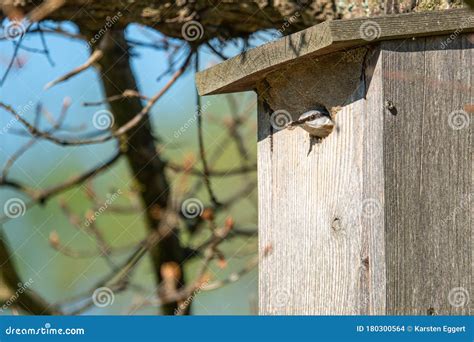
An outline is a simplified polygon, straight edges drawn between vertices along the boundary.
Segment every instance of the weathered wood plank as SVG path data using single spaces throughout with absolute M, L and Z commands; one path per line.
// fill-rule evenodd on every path
M 259 232 L 261 261 L 259 278 L 260 314 L 472 314 L 473 274 L 473 222 L 472 197 L 474 180 L 472 151 L 473 137 L 471 125 L 473 97 L 473 45 L 468 34 L 461 34 L 444 49 L 445 36 L 382 43 L 365 62 L 365 77 L 354 92 L 349 88 L 335 92 L 318 91 L 324 84 L 310 78 L 332 79 L 331 88 L 339 81 L 347 86 L 362 69 L 361 59 L 341 59 L 338 52 L 319 59 L 317 68 L 312 62 L 307 62 L 308 69 L 305 74 L 298 68 L 285 68 L 270 76 L 258 86 L 261 105 L 259 109 Z M 321 142 L 312 146 L 309 136 L 301 129 L 276 131 L 270 124 L 270 114 L 277 109 L 286 109 L 295 116 L 317 103 L 343 106 L 336 116 L 337 130 Z M 459 110 L 458 122 L 451 116 Z M 341 101 L 343 92 L 348 96 L 346 101 Z M 264 258 L 271 245 L 272 254 Z
M 448 294 L 456 288 L 462 288 L 472 296 L 473 292 L 473 270 L 472 207 L 469 201 L 472 197 L 472 131 L 469 114 L 461 111 L 465 105 L 474 103 L 473 90 L 473 45 L 464 34 L 455 40 L 445 50 L 440 48 L 447 37 L 424 38 L 403 43 L 394 41 L 382 43 L 383 87 L 384 99 L 392 101 L 397 111 L 397 116 L 385 111 L 384 138 L 385 197 L 387 277 L 387 314 L 465 314 L 472 310 L 472 303 L 457 307 L 448 301 Z M 465 127 L 455 130 L 456 122 L 450 119 L 450 114 L 459 111 L 459 118 L 464 119 Z M 457 289 L 459 294 L 464 290 Z
M 447 34 L 460 31 L 465 32 L 474 31 L 474 12 L 464 9 L 404 14 L 381 17 L 328 21 L 246 52 L 201 72 L 196 75 L 196 82 L 199 93 L 203 95 L 250 90 L 269 73 L 278 69 L 287 64 L 295 63 L 299 58 L 306 56 L 318 56 L 378 41 Z
M 363 147 L 361 168 L 362 178 L 362 202 L 358 205 L 361 209 L 361 225 L 363 229 L 363 250 L 362 258 L 366 273 L 365 279 L 367 288 L 363 293 L 367 294 L 367 305 L 361 306 L 367 310 L 360 314 L 383 315 L 386 311 L 386 288 L 385 237 L 385 220 L 383 212 L 385 195 L 384 189 L 385 177 L 382 166 L 383 162 L 383 118 L 382 114 L 384 102 L 381 90 L 383 85 L 382 78 L 382 65 L 379 55 L 379 50 L 375 49 L 370 59 L 366 61 L 365 76 L 367 87 L 364 106 L 364 139 L 361 143 Z M 345 196 L 352 196 L 348 192 Z
M 271 251 L 273 247 L 270 243 L 272 242 L 272 215 L 273 191 L 272 186 L 273 182 L 272 175 L 272 144 L 270 118 L 271 111 L 264 101 L 262 97 L 258 98 L 258 142 L 257 155 L 258 163 L 257 167 L 258 171 L 258 204 L 259 238 L 259 259 L 262 260 L 259 264 L 259 311 L 262 312 L 262 308 L 270 308 L 269 299 L 274 297 L 270 283 L 266 278 L 265 274 L 273 274 L 274 270 L 273 265 L 276 261 L 275 256 Z
M 366 102 L 363 98 L 366 89 L 363 83 L 355 84 L 355 90 L 348 92 L 347 99 L 332 99 L 330 91 L 325 95 L 312 93 L 321 103 L 346 104 L 337 115 L 337 130 L 320 143 L 313 144 L 307 133 L 302 129 L 275 131 L 270 124 L 270 115 L 274 109 L 261 107 L 259 114 L 259 140 L 258 147 L 259 169 L 259 234 L 261 260 L 259 278 L 260 314 L 381 314 L 385 313 L 384 224 L 381 204 L 383 200 L 382 133 L 383 122 L 381 112 L 370 108 L 381 108 L 380 82 L 372 81 Z M 339 65 L 339 75 L 330 75 L 338 70 L 324 65 L 318 69 L 319 77 L 338 77 L 341 83 L 353 78 L 347 69 Z M 272 88 L 272 83 L 268 84 L 272 97 L 260 92 L 259 97 L 275 99 L 279 92 L 283 103 L 287 93 L 297 94 L 301 89 L 288 89 L 296 85 L 289 82 L 279 89 Z M 288 112 L 298 112 L 301 104 L 311 105 L 312 99 L 300 96 L 299 101 L 287 101 Z M 286 80 L 300 74 L 298 70 L 286 70 L 285 75 Z M 359 76 L 362 66 L 360 62 L 351 72 Z M 375 214 L 365 212 L 375 203 Z M 269 256 L 263 257 L 270 245 L 272 251 Z M 379 66 L 375 72 L 380 81 L 381 72 Z

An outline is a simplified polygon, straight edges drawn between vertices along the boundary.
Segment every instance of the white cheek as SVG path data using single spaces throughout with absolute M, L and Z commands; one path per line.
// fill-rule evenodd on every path
M 330 119 L 326 117 L 322 117 L 308 122 L 302 125 L 302 128 L 307 131 L 311 135 L 316 137 L 323 138 L 329 135 L 331 132 L 334 126 L 334 124 Z
M 329 118 L 325 117 L 321 117 L 314 120 L 306 122 L 305 125 L 306 125 L 313 128 L 318 128 L 322 126 L 326 126 L 326 125 L 331 126 L 333 125 L 332 121 Z

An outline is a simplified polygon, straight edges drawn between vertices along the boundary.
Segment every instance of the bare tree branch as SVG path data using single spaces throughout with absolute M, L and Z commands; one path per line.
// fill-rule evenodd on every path
M 197 112 L 198 112 L 197 119 L 198 134 L 199 152 L 203 168 L 203 180 L 209 195 L 211 201 L 215 207 L 219 207 L 219 203 L 217 200 L 213 190 L 211 184 L 209 177 L 209 169 L 207 161 L 206 156 L 204 145 L 203 131 L 202 124 L 201 102 L 201 98 L 196 90 Z M 198 52 L 196 52 L 195 71 L 198 72 L 199 70 L 199 58 Z
M 9 295 L 4 298 L 0 298 L 0 301 L 5 302 L 10 302 L 13 307 L 19 308 L 28 314 L 41 315 L 54 315 L 61 314 L 60 310 L 48 303 L 42 298 L 32 289 L 21 284 L 25 284 L 20 277 L 13 259 L 13 255 L 3 232 L 3 228 L 0 224 L 0 288 L 4 288 Z
M 116 162 L 121 156 L 121 152 L 117 152 L 114 156 L 107 161 L 96 167 L 82 174 L 72 177 L 68 180 L 64 182 L 50 187 L 42 190 L 36 190 L 25 185 L 23 185 L 17 182 L 5 179 L 0 179 L 0 186 L 8 186 L 23 192 L 29 195 L 34 201 L 38 201 L 39 203 L 43 203 L 51 197 L 56 195 L 77 185 L 80 184 L 106 170 Z
M 89 68 L 101 58 L 102 58 L 103 54 L 101 50 L 95 50 L 84 64 L 81 65 L 71 71 L 60 77 L 46 84 L 44 88 L 46 90 L 73 77 L 88 69 Z

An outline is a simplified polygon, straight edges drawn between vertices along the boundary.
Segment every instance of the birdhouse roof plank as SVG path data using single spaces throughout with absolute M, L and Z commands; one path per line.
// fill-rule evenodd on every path
M 386 16 L 328 21 L 244 52 L 230 59 L 196 74 L 196 85 L 200 95 L 206 95 L 246 91 L 254 89 L 257 82 L 263 79 L 269 73 L 281 67 L 304 57 L 317 56 L 374 43 L 385 40 L 406 39 L 474 31 L 474 12 L 468 9 L 456 9 L 450 10 L 403 14 Z

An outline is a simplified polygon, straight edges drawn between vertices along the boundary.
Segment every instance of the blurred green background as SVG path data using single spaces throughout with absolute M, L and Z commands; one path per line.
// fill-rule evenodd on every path
M 49 239 L 51 232 L 56 231 L 61 243 L 78 250 L 91 250 L 95 248 L 94 241 L 69 223 L 59 207 L 59 201 L 66 201 L 80 216 L 91 206 L 82 189 L 77 187 L 56 197 L 43 206 L 35 205 L 23 216 L 4 222 L 3 228 L 14 253 L 14 258 L 24 280 L 33 279 L 33 288 L 51 303 L 62 303 L 76 296 L 80 297 L 110 271 L 103 258 L 73 258 L 62 255 L 50 246 Z M 4 85 L 0 89 L 0 100 L 18 109 L 26 108 L 23 116 L 33 122 L 36 103 L 40 103 L 57 118 L 65 97 L 71 97 L 72 103 L 65 126 L 87 126 L 86 132 L 93 132 L 92 117 L 95 112 L 108 107 L 83 107 L 82 102 L 103 100 L 104 96 L 95 70 L 91 68 L 76 77 L 49 90 L 42 90 L 45 84 L 83 63 L 88 58 L 89 50 L 84 42 L 49 34 L 47 41 L 55 67 L 51 66 L 43 55 L 20 49 L 18 60 Z M 38 188 L 45 188 L 95 166 L 111 156 L 115 147 L 114 141 L 99 145 L 63 148 L 45 141 L 37 144 L 18 161 L 10 172 L 12 178 Z M 198 152 L 196 123 L 192 119 L 195 114 L 195 98 L 194 75 L 192 71 L 185 74 L 153 108 L 151 118 L 155 132 L 167 147 L 163 152 L 167 159 L 180 165 Z M 253 270 L 234 283 L 213 291 L 201 292 L 193 302 L 193 314 L 256 314 L 257 296 L 257 270 Z M 225 144 L 227 133 L 221 122 L 230 115 L 231 107 L 226 96 L 203 97 L 205 128 L 205 143 L 210 156 L 223 150 L 222 158 L 211 165 L 219 170 L 239 167 L 240 160 L 234 143 Z M 117 294 L 113 305 L 102 308 L 93 307 L 84 314 L 156 314 L 157 308 L 149 305 L 134 311 L 133 306 L 144 298 L 153 298 L 155 284 L 148 257 L 140 263 L 133 277 L 133 289 Z M 113 256 L 116 262 L 123 260 L 132 252 L 132 246 L 145 237 L 145 229 L 141 213 L 121 214 L 104 212 L 97 220 L 98 226 L 113 246 L 122 247 L 123 252 Z M 167 53 L 145 48 L 133 48 L 133 67 L 141 94 L 151 96 L 168 81 L 169 76 L 157 81 L 157 76 L 168 68 Z M 227 258 L 227 267 L 221 268 L 213 263 L 214 279 L 225 279 L 242 268 L 257 253 L 257 237 L 239 237 L 225 243 L 222 248 Z M 234 94 L 232 99 L 241 113 L 249 113 L 249 119 L 241 132 L 249 152 L 249 164 L 256 164 L 256 96 L 252 93 Z M 117 189 L 130 190 L 130 179 L 126 161 L 122 160 L 110 170 L 94 179 L 93 184 L 98 196 L 104 200 Z M 257 229 L 257 204 L 256 186 L 252 192 L 222 214 L 217 216 L 217 223 L 221 225 L 226 217 L 232 216 L 239 228 Z M 213 179 L 213 186 L 219 199 L 229 198 L 246 184 L 256 181 L 256 172 L 239 176 Z M 7 133 L 0 135 L 0 165 L 4 165 L 10 155 L 30 138 L 20 135 L 21 126 L 16 122 Z M 127 36 L 146 41 L 152 37 L 161 38 L 158 34 L 138 25 L 127 28 Z M 4 72 L 13 52 L 13 42 L 0 41 L 0 74 Z M 202 69 L 221 61 L 209 50 L 203 47 L 200 51 Z M 0 187 L 0 207 L 10 198 L 19 197 L 28 203 L 28 198 L 20 193 Z M 170 172 L 171 185 L 176 188 L 190 186 L 196 178 L 187 183 Z M 24 45 L 33 48 L 41 48 L 39 35 L 25 37 Z M 201 262 L 197 258 L 187 270 L 187 277 L 192 279 Z M 8 125 L 12 118 L 3 111 L 0 116 L 0 128 Z M 207 193 L 201 188 L 195 197 L 209 205 Z M 210 235 L 206 228 L 191 244 L 195 245 Z M 228 56 L 240 53 L 239 45 L 224 50 Z M 177 138 L 173 135 L 191 119 L 192 124 Z M 73 311 L 79 303 L 64 304 L 65 312 Z M 115 203 L 127 205 L 130 201 L 122 196 Z M 65 29 L 74 32 L 74 25 L 64 24 Z M 47 122 L 43 119 L 42 128 L 48 128 Z

